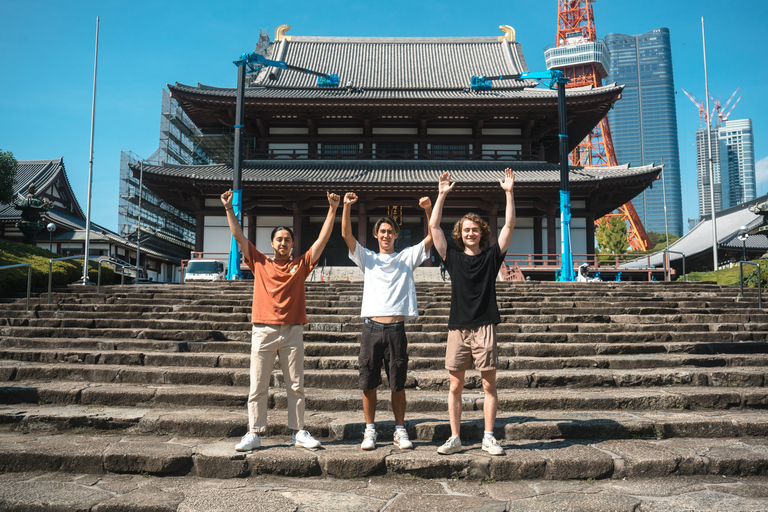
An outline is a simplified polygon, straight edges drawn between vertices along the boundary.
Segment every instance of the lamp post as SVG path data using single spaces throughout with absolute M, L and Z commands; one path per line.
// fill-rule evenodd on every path
M 52 252 L 52 235 L 55 230 L 56 230 L 57 226 L 52 222 L 48 223 L 46 227 L 49 232 L 49 252 Z
M 746 241 L 749 236 L 748 230 L 747 232 L 747 227 L 743 225 L 740 229 L 738 236 L 737 236 L 740 241 L 742 241 L 743 254 L 742 255 L 742 261 L 747 261 L 746 254 Z

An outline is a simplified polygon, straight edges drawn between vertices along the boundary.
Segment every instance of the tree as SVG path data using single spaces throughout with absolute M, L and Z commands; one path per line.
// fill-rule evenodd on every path
M 620 219 L 614 219 L 612 223 L 603 217 L 600 221 L 595 233 L 599 252 L 605 254 L 623 254 L 629 246 L 627 239 L 627 230 L 626 223 Z
M 11 203 L 14 197 L 14 191 L 16 183 L 16 176 L 18 164 L 12 153 L 13 152 L 0 150 L 0 203 Z
M 681 237 L 670 233 L 664 232 L 660 233 L 649 231 L 648 235 L 650 243 L 649 249 L 653 251 L 661 250 L 666 248 L 667 244 L 667 239 L 669 239 L 669 243 L 670 245 Z

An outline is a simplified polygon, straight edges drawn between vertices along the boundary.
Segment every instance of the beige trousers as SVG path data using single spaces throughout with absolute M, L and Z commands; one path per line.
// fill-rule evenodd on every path
M 304 363 L 303 326 L 299 324 L 287 325 L 254 324 L 252 328 L 252 340 L 250 370 L 250 390 L 247 402 L 250 432 L 261 433 L 266 427 L 270 380 L 276 355 L 279 359 L 284 378 L 287 396 L 288 429 L 301 430 L 304 426 L 305 397 L 304 392 Z

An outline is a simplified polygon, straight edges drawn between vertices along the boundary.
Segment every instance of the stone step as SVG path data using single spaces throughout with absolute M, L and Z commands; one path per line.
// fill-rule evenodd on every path
M 132 350 L 79 350 L 68 347 L 63 350 L 44 350 L 28 348 L 10 349 L 0 349 L 0 360 L 20 361 L 38 363 L 78 363 L 106 365 L 220 368 L 250 368 L 250 347 L 243 342 L 242 353 L 144 351 Z M 745 355 L 739 354 L 708 355 L 694 354 L 679 354 L 605 355 L 597 357 L 535 357 L 507 356 L 510 348 L 502 345 L 498 365 L 499 370 L 553 370 L 566 368 L 633 369 L 666 368 L 695 368 L 768 366 L 768 354 Z M 344 348 L 331 355 L 316 355 L 315 344 L 306 344 L 304 368 L 308 370 L 319 369 L 331 370 L 344 369 L 358 369 L 357 360 L 359 349 L 358 344 L 326 344 L 323 348 L 333 347 Z M 433 355 L 421 355 L 416 353 L 420 346 L 415 344 L 409 347 L 409 370 L 439 370 L 445 368 L 445 345 L 433 344 Z M 275 369 L 280 368 L 279 358 L 275 360 Z
M 203 478 L 190 475 L 155 478 L 148 474 L 111 474 L 89 475 L 73 473 L 39 471 L 8 474 L 0 483 L 0 509 L 9 512 L 44 510 L 51 512 L 94 511 L 212 512 L 247 511 L 321 511 L 368 512 L 384 511 L 461 512 L 476 510 L 491 512 L 523 511 L 656 512 L 675 510 L 711 510 L 717 506 L 726 506 L 728 510 L 763 512 L 768 478 L 763 476 L 729 476 L 712 474 L 674 477 L 649 475 L 597 480 L 592 479 L 560 480 L 531 479 L 518 481 L 497 481 L 493 478 L 457 473 L 450 478 L 427 480 L 410 475 L 385 474 L 350 480 L 324 476 L 311 478 L 270 475 L 239 479 Z
M 548 388 L 499 389 L 498 394 L 500 415 L 506 412 L 584 410 L 618 411 L 629 410 L 656 411 L 762 409 L 768 408 L 768 389 L 762 386 L 714 387 L 673 386 L 675 387 L 558 389 L 557 394 Z M 0 404 L 48 404 L 171 408 L 176 407 L 227 407 L 244 408 L 247 400 L 248 385 L 230 386 L 188 384 L 183 386 L 164 384 L 152 384 L 79 381 L 72 379 L 55 381 L 21 380 L 5 381 L 0 389 Z M 333 411 L 362 411 L 361 393 L 354 389 L 306 389 L 306 408 L 323 414 Z M 447 408 L 447 390 L 434 391 L 410 389 L 406 392 L 408 413 L 433 412 L 445 412 Z M 463 411 L 483 410 L 484 395 L 478 387 L 463 391 Z M 285 410 L 287 401 L 284 388 L 272 387 L 269 393 L 269 409 Z M 388 389 L 382 386 L 378 394 L 379 410 L 391 409 Z
M 609 329 L 648 329 L 653 325 L 670 330 L 682 328 L 702 330 L 703 326 L 711 324 L 732 326 L 733 330 L 747 329 L 754 330 L 768 330 L 768 315 L 749 311 L 735 313 L 703 314 L 698 310 L 693 313 L 626 315 L 595 314 L 571 309 L 565 314 L 516 314 L 509 310 L 501 309 L 502 324 L 498 327 L 503 328 L 510 324 L 535 326 L 561 324 L 569 327 L 585 325 Z M 146 311 L 130 311 L 117 308 L 109 310 L 101 309 L 82 308 L 67 310 L 38 310 L 30 313 L 23 310 L 5 311 L 0 319 L 0 325 L 16 325 L 67 326 L 56 322 L 69 322 L 74 326 L 79 322 L 83 325 L 100 325 L 107 321 L 115 321 L 115 327 L 119 327 L 118 323 L 128 321 L 145 323 L 150 321 L 167 322 L 191 322 L 202 324 L 208 322 L 231 323 L 247 327 L 250 322 L 250 313 L 245 311 L 239 312 L 212 312 L 203 308 L 199 311 L 190 311 L 181 308 L 171 311 L 156 311 L 152 308 Z M 333 308 L 318 309 L 318 312 L 308 314 L 309 323 L 342 323 L 349 328 L 360 330 L 362 321 L 357 308 L 353 314 L 342 314 Z M 445 329 L 448 321 L 448 310 L 422 309 L 422 317 L 408 323 L 408 327 L 423 324 Z M 85 320 L 91 321 L 91 324 L 84 324 Z
M 530 370 L 498 370 L 496 376 L 498 389 L 549 388 L 641 387 L 664 386 L 742 387 L 764 386 L 768 369 L 762 365 L 751 367 L 703 368 L 689 367 L 685 368 L 615 369 L 590 368 Z M 146 366 L 111 364 L 56 363 L 52 364 L 5 360 L 0 362 L 0 376 L 5 380 L 71 380 L 82 380 L 97 383 L 116 382 L 179 385 L 193 385 L 203 383 L 214 386 L 247 386 L 249 381 L 248 368 L 228 367 L 196 367 Z M 307 388 L 355 390 L 360 380 L 356 369 L 334 369 L 330 371 L 319 369 L 304 371 L 304 381 Z M 406 385 L 406 389 L 447 390 L 450 381 L 446 370 L 409 370 Z M 473 372 L 466 379 L 466 389 L 480 388 L 480 374 Z M 270 385 L 283 386 L 283 373 L 275 370 L 271 377 Z
M 507 332 L 503 323 L 497 339 L 499 343 L 635 343 L 682 342 L 701 343 L 726 343 L 752 341 L 768 341 L 768 331 L 679 331 L 657 330 L 622 332 L 534 332 Z M 204 341 L 250 341 L 251 334 L 247 324 L 242 328 L 231 330 L 209 329 L 194 329 L 194 323 L 183 324 L 190 329 L 163 328 L 162 322 L 153 322 L 151 327 L 118 328 L 76 327 L 0 326 L 0 336 L 14 338 L 89 338 L 120 339 L 133 338 L 187 342 Z M 360 342 L 360 331 L 348 332 L 307 330 L 304 334 L 304 342 Z M 447 340 L 447 330 L 440 329 L 424 332 L 409 330 L 408 343 L 434 343 Z M 315 324 L 315 328 L 344 327 L 339 324 L 329 324 L 322 326 Z M 235 327 L 235 325 L 223 324 L 209 327 Z M 510 328 L 517 329 L 518 325 Z
M 500 356 L 537 358 L 582 357 L 616 355 L 681 355 L 685 354 L 715 356 L 720 354 L 743 355 L 768 353 L 768 342 L 754 342 L 694 343 L 687 342 L 605 343 L 526 343 L 502 342 L 499 347 Z M 192 342 L 127 338 L 104 339 L 100 338 L 41 338 L 5 337 L 0 339 L 0 348 L 11 349 L 86 351 L 121 351 L 180 352 L 230 354 L 249 354 L 251 346 L 250 341 L 204 341 Z M 357 355 L 359 351 L 359 343 L 338 341 L 330 342 L 305 340 L 305 355 L 312 357 L 343 356 Z M 412 357 L 445 357 L 445 342 L 409 343 L 408 352 Z
M 0 436 L 0 472 L 41 471 L 101 475 L 107 473 L 159 475 L 188 475 L 217 478 L 239 478 L 258 475 L 309 476 L 325 476 L 337 478 L 363 478 L 381 474 L 426 478 L 468 478 L 501 481 L 529 479 L 565 480 L 594 480 L 676 475 L 704 475 L 737 476 L 764 475 L 768 470 L 768 447 L 762 439 L 729 438 L 712 439 L 610 440 L 597 442 L 520 440 L 503 443 L 506 455 L 491 457 L 481 450 L 478 440 L 468 440 L 460 453 L 444 456 L 436 453 L 437 443 L 415 443 L 415 450 L 401 451 L 383 439 L 376 450 L 364 453 L 353 443 L 341 441 L 326 442 L 321 449 L 313 452 L 304 449 L 287 446 L 287 438 L 264 437 L 261 449 L 248 453 L 234 452 L 231 440 L 201 440 L 197 438 L 164 436 L 81 435 L 77 434 L 35 435 L 2 432 Z
M 659 439 L 689 437 L 713 438 L 768 437 L 768 412 L 763 410 L 721 411 L 625 411 L 544 411 L 504 412 L 498 415 L 494 435 L 499 440 L 604 439 Z M 108 433 L 131 435 L 168 435 L 194 437 L 237 438 L 246 433 L 248 420 L 245 408 L 166 408 L 66 405 L 33 405 L 0 405 L 0 431 L 30 433 Z M 326 441 L 333 440 L 360 441 L 366 424 L 361 411 L 308 411 L 305 417 L 305 426 L 315 437 Z M 441 442 L 451 435 L 447 411 L 435 412 L 408 413 L 405 424 L 413 441 Z M 462 413 L 461 433 L 465 439 L 481 438 L 484 430 L 483 410 L 473 410 Z M 287 412 L 279 410 L 269 410 L 265 436 L 290 436 L 291 432 L 287 425 Z M 390 411 L 379 411 L 377 426 L 381 439 L 393 438 L 394 425 Z

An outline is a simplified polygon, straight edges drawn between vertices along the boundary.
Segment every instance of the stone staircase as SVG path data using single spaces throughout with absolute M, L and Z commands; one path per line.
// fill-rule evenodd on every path
M 306 426 L 324 445 L 316 452 L 287 447 L 286 399 L 279 365 L 273 374 L 265 447 L 252 453 L 236 453 L 233 446 L 246 431 L 251 299 L 251 282 L 103 287 L 99 295 L 93 287 L 72 286 L 55 294 L 50 306 L 42 299 L 27 313 L 23 301 L 0 304 L 0 472 L 53 471 L 96 474 L 125 473 L 228 478 L 262 474 L 351 478 L 388 474 L 430 478 L 464 477 L 499 480 L 538 479 L 590 479 L 679 475 L 763 475 L 768 473 L 768 313 L 757 308 L 756 290 L 739 300 L 737 288 L 698 283 L 548 283 L 538 282 L 498 283 L 500 366 L 497 376 L 500 403 L 496 434 L 506 449 L 506 456 L 490 458 L 481 449 L 483 394 L 478 372 L 467 372 L 462 430 L 463 453 L 441 457 L 435 450 L 450 434 L 447 413 L 448 376 L 443 366 L 451 285 L 442 281 L 417 283 L 421 317 L 407 325 L 410 359 L 406 424 L 416 449 L 402 452 L 390 444 L 394 427 L 385 386 L 379 396 L 379 449 L 367 453 L 358 449 L 364 426 L 356 366 L 361 326 L 359 312 L 362 290 L 360 281 L 307 282 L 308 324 L 305 331 Z

